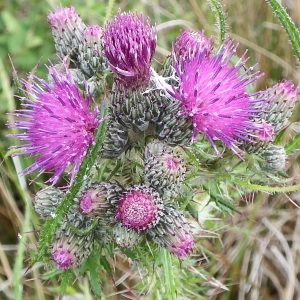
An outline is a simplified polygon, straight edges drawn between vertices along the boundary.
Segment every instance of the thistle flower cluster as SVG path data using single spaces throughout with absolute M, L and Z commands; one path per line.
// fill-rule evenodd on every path
M 11 114 L 20 119 L 8 124 L 25 132 L 10 135 L 26 143 L 16 147 L 22 150 L 14 155 L 32 155 L 35 161 L 21 174 L 52 172 L 51 178 L 46 181 L 53 185 L 38 192 L 35 198 L 35 211 L 44 219 L 55 217 L 55 211 L 62 201 L 66 192 L 54 186 L 65 171 L 71 185 L 89 148 L 96 144 L 95 133 L 99 124 L 106 120 L 108 125 L 102 148 L 99 153 L 97 166 L 107 159 L 113 166 L 115 161 L 125 165 L 127 152 L 133 149 L 140 153 L 139 176 L 123 174 L 120 168 L 111 172 L 109 181 L 99 181 L 96 174 L 88 173 L 88 183 L 80 191 L 66 214 L 64 221 L 53 237 L 49 257 L 62 269 L 80 266 L 92 251 L 95 242 L 103 244 L 112 243 L 126 248 L 142 246 L 144 239 L 182 258 L 191 253 L 195 242 L 189 222 L 191 216 L 188 211 L 183 211 L 179 199 L 184 190 L 185 175 L 193 166 L 186 164 L 186 157 L 191 157 L 194 142 L 208 142 L 220 161 L 225 151 L 245 161 L 250 153 L 259 156 L 261 169 L 266 172 L 277 172 L 284 169 L 286 156 L 283 145 L 274 145 L 275 136 L 286 127 L 297 100 L 298 90 L 290 81 L 283 81 L 263 91 L 250 92 L 254 82 L 263 75 L 252 66 L 247 66 L 248 58 L 245 52 L 241 57 L 237 57 L 237 45 L 229 38 L 218 46 L 203 32 L 184 30 L 174 42 L 171 53 L 159 71 L 155 70 L 152 64 L 157 39 L 155 27 L 142 14 L 120 12 L 102 28 L 98 25 L 89 26 L 84 23 L 73 7 L 60 7 L 47 15 L 60 63 L 56 65 L 50 63 L 48 80 L 41 79 L 34 75 L 27 81 L 23 80 L 21 108 Z M 108 98 L 109 112 L 105 119 L 100 118 L 103 100 Z M 132 182 L 122 184 L 113 179 L 128 176 Z

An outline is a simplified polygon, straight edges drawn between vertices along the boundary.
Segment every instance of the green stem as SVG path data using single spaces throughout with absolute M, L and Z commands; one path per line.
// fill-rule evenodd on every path
M 111 18 L 115 3 L 115 0 L 109 0 L 108 3 L 106 11 L 105 19 L 104 24 Z
M 88 152 L 81 165 L 72 185 L 66 194 L 63 200 L 57 208 L 55 213 L 55 217 L 47 220 L 43 227 L 40 237 L 40 241 L 38 246 L 38 250 L 35 257 L 34 262 L 41 261 L 48 253 L 48 249 L 51 242 L 51 238 L 65 217 L 66 213 L 69 208 L 73 203 L 75 197 L 79 191 L 83 180 L 87 173 L 92 167 L 95 161 L 102 146 L 104 139 L 107 126 L 107 119 L 100 123 L 97 129 L 95 136 L 95 144 L 90 146 Z M 107 113 L 107 105 L 106 103 L 102 105 L 100 119 L 104 118 Z
M 22 225 L 21 239 L 19 241 L 17 252 L 14 265 L 13 272 L 13 292 L 14 296 L 13 299 L 18 300 L 22 300 L 22 287 L 21 280 L 22 276 L 21 275 L 24 259 L 24 254 L 27 242 L 28 234 L 27 234 L 31 229 L 30 223 L 31 219 L 31 212 L 30 207 L 27 203 L 27 205 L 25 205 L 25 211 L 24 222 Z M 29 203 L 29 198 L 28 200 L 27 198 L 28 202 Z
M 223 11 L 221 1 L 217 0 L 209 0 L 209 4 L 210 4 L 212 10 L 215 14 L 216 21 L 219 31 L 220 44 L 224 41 L 226 34 L 226 30 L 227 26 L 226 21 L 226 15 Z
M 235 179 L 235 182 L 243 186 L 245 186 L 254 190 L 256 190 L 274 193 L 276 192 L 281 193 L 287 193 L 300 190 L 300 184 L 291 186 L 275 187 L 266 186 L 255 184 L 237 179 Z
M 90 226 L 83 230 L 81 230 L 75 227 L 72 223 L 68 221 L 67 223 L 69 227 L 70 227 L 73 232 L 80 236 L 81 236 L 85 235 L 92 231 L 97 224 L 98 224 L 98 220 L 96 219 L 94 219 Z
M 288 35 L 294 50 L 299 60 L 300 60 L 300 34 L 295 24 L 290 17 L 286 11 L 282 6 L 277 0 L 266 0 L 266 1 L 273 9 L 275 16 L 279 19 L 281 23 Z

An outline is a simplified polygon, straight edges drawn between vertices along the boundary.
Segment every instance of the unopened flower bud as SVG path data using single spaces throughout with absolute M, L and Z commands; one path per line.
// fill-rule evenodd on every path
M 157 131 L 157 138 L 164 141 L 169 145 L 173 146 L 185 144 L 190 145 L 192 138 L 192 123 L 190 119 L 186 116 L 180 114 L 182 110 L 181 104 L 178 100 L 173 98 L 165 97 L 164 105 L 162 111 L 158 120 L 156 123 Z M 161 97 L 164 98 L 164 96 Z
M 258 114 L 258 117 L 270 123 L 274 126 L 274 133 L 276 134 L 284 128 L 288 124 L 288 120 L 290 117 L 297 102 L 297 97 L 299 94 L 299 92 L 295 86 L 291 81 L 285 80 L 286 81 L 279 82 L 273 86 L 266 90 L 261 92 L 262 95 L 270 99 L 266 105 L 262 105 L 260 102 L 261 108 L 261 113 Z
M 80 67 L 85 74 L 90 77 L 96 73 L 102 71 L 105 67 L 105 59 L 102 55 L 102 37 L 103 31 L 101 27 L 97 25 L 88 26 L 84 29 L 81 43 L 79 44 L 78 53 L 79 51 L 78 59 Z
M 59 269 L 67 269 L 79 266 L 90 254 L 93 248 L 93 239 L 95 233 L 91 232 L 85 235 L 79 235 L 72 231 L 65 221 L 55 234 L 50 249 L 51 249 L 51 253 L 50 257 Z
M 79 210 L 81 213 L 90 217 L 95 217 L 99 218 L 105 216 L 108 211 L 113 209 L 112 203 L 115 203 L 122 193 L 123 189 L 118 183 L 114 182 L 102 182 L 93 185 L 81 194 L 78 200 Z
M 108 123 L 106 134 L 102 148 L 100 152 L 100 156 L 104 158 L 113 158 L 117 157 L 124 151 L 125 151 L 128 141 L 128 129 L 126 128 L 121 124 L 114 118 L 111 116 Z
M 51 186 L 39 191 L 36 193 L 35 198 L 34 208 L 40 217 L 45 218 L 49 218 L 55 211 L 58 205 L 60 204 L 64 197 L 64 192 L 59 189 L 52 186 Z
M 146 147 L 144 153 L 145 171 L 145 175 L 151 186 L 158 190 L 163 192 L 166 189 L 176 192 L 180 186 L 184 178 L 186 168 L 184 164 L 182 159 L 170 148 L 164 143 L 156 140 L 149 143 Z
M 142 236 L 141 232 L 139 232 L 131 228 L 129 228 L 125 226 L 118 222 L 114 225 L 113 230 L 113 234 L 115 241 L 119 246 L 127 248 L 131 248 L 137 245 L 141 242 L 143 236 Z
M 82 20 L 73 7 L 59 7 L 54 11 L 49 13 L 47 17 L 52 30 L 52 34 L 54 39 L 55 45 L 56 50 L 60 56 L 69 56 L 73 59 L 77 60 L 77 48 L 82 39 L 83 32 L 86 27 Z
M 116 120 L 125 127 L 129 129 L 137 129 L 143 132 L 147 130 L 151 124 L 156 123 L 160 115 L 161 109 L 160 96 L 158 91 L 152 90 L 147 91 L 142 89 L 135 90 L 127 89 L 122 89 L 118 88 L 113 92 L 112 99 L 112 114 Z
M 268 148 L 264 150 L 261 156 L 263 160 L 260 164 L 260 166 L 264 171 L 272 173 L 276 173 L 276 172 L 284 170 L 285 166 L 286 158 L 286 153 L 284 147 L 280 145 L 275 145 L 271 144 Z
M 169 252 L 174 254 L 181 258 L 189 254 L 194 244 L 194 239 L 192 235 L 190 227 L 187 221 L 181 212 L 171 206 L 166 206 L 165 209 L 164 215 L 156 226 L 148 230 L 147 232 L 152 238 L 155 243 L 162 247 L 165 247 Z

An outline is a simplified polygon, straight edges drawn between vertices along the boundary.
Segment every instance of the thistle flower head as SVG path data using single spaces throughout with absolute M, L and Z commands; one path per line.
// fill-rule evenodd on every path
M 25 81 L 23 82 L 26 88 L 27 98 L 21 98 L 23 108 L 14 112 L 12 115 L 23 118 L 9 125 L 26 131 L 20 134 L 12 134 L 11 137 L 15 137 L 28 143 L 15 147 L 24 149 L 15 155 L 32 154 L 35 158 L 35 162 L 23 171 L 23 175 L 28 174 L 36 170 L 40 170 L 39 175 L 45 171 L 49 171 L 54 173 L 48 182 L 56 183 L 59 177 L 67 167 L 72 166 L 68 171 L 72 183 L 82 160 L 86 154 L 88 148 L 94 139 L 94 132 L 99 122 L 97 109 L 90 109 L 91 100 L 88 94 L 84 97 L 74 82 L 69 72 L 65 74 L 61 73 L 54 67 L 50 67 L 49 71 L 54 83 L 50 84 L 34 76 L 35 81 L 31 83 Z
M 280 145 L 277 145 L 271 144 L 262 152 L 261 156 L 263 160 L 260 164 L 261 169 L 269 173 L 275 173 L 279 171 L 281 171 L 285 168 L 286 158 L 286 153 L 284 147 Z
M 141 242 L 142 238 L 142 233 L 135 230 L 131 228 L 129 228 L 118 222 L 113 227 L 113 234 L 115 241 L 119 246 L 127 248 L 131 248 L 137 245 Z
M 78 59 L 81 70 L 89 77 L 93 76 L 95 73 L 103 70 L 105 65 L 105 60 L 102 54 L 102 41 L 103 29 L 98 25 L 91 25 L 93 26 L 88 26 L 84 29 L 81 43 L 79 44 L 78 51 Z
M 100 217 L 104 215 L 109 210 L 113 210 L 112 205 L 119 197 L 123 190 L 119 184 L 115 182 L 102 182 L 93 185 L 83 192 L 80 197 L 78 201 L 79 209 L 82 214 L 87 215 L 91 217 Z
M 211 54 L 212 50 L 212 40 L 206 36 L 205 37 L 204 31 L 198 32 L 190 30 L 183 30 L 185 31 L 181 32 L 179 36 L 178 36 L 173 44 L 173 48 L 172 50 L 174 55 L 176 56 L 177 60 L 184 60 L 187 58 L 193 57 L 195 55 L 200 52 L 204 52 L 208 56 Z
M 260 127 L 256 132 L 256 137 L 258 141 L 264 142 L 268 142 L 273 140 L 275 136 L 274 129 L 274 127 L 270 122 L 263 120 L 260 121 L 261 125 Z
M 261 92 L 261 94 L 270 100 L 264 104 L 259 102 L 256 106 L 261 110 L 257 117 L 262 119 L 270 123 L 274 128 L 274 133 L 276 134 L 284 128 L 288 124 L 288 120 L 290 117 L 297 102 L 297 98 L 299 95 L 299 91 L 295 85 L 291 81 L 286 80 L 279 82 L 274 85 L 266 90 Z
M 174 98 L 170 99 L 169 100 L 167 96 L 162 98 L 166 98 L 165 105 L 156 124 L 157 134 L 157 138 L 172 146 L 181 145 L 189 145 L 191 141 L 192 137 L 192 123 L 189 117 L 181 114 L 182 106 L 180 101 Z
M 149 91 L 145 91 L 145 89 L 138 89 L 134 90 L 128 89 L 115 89 L 111 101 L 112 105 L 111 109 L 114 119 L 118 121 L 124 127 L 122 128 L 133 129 L 135 132 L 137 129 L 142 132 L 146 131 L 150 126 L 150 125 L 155 124 L 159 117 L 162 106 L 160 100 L 159 91 L 153 90 Z
M 146 146 L 144 154 L 145 170 L 145 175 L 149 182 L 151 186 L 160 191 L 164 192 L 165 189 L 169 189 L 176 192 L 180 185 L 183 180 L 185 174 L 186 168 L 182 160 L 177 153 L 176 153 L 164 143 L 156 140 L 151 142 Z
M 123 13 L 119 12 L 117 16 L 110 21 L 105 28 L 103 36 L 104 46 L 104 54 L 108 61 L 110 68 L 117 76 L 118 81 L 127 87 L 133 87 L 131 88 L 142 86 L 149 83 L 150 77 L 150 66 L 156 45 L 156 32 L 154 28 L 150 26 L 150 22 L 149 19 L 145 22 L 143 14 L 139 15 L 136 13 Z
M 86 26 L 85 25 L 80 17 L 77 13 L 74 7 L 58 7 L 55 11 L 51 12 L 47 15 L 48 21 L 51 27 L 56 49 L 61 56 L 65 56 L 69 55 L 73 56 L 82 38 L 82 34 Z
M 259 100 L 254 100 L 252 95 L 247 94 L 246 87 L 260 76 L 258 72 L 252 73 L 253 67 L 247 68 L 245 66 L 247 59 L 243 57 L 233 65 L 230 60 L 236 51 L 236 46 L 232 44 L 232 41 L 228 41 L 221 46 L 218 52 L 214 55 L 207 57 L 206 51 L 199 52 L 189 57 L 182 62 L 178 62 L 174 65 L 179 79 L 179 86 L 175 91 L 173 96 L 182 102 L 182 114 L 190 117 L 193 123 L 194 137 L 199 132 L 203 133 L 216 150 L 214 140 L 220 140 L 235 152 L 239 151 L 237 139 L 247 140 L 247 131 L 258 127 L 250 118 L 255 110 L 254 103 Z
M 166 206 L 165 208 L 164 215 L 159 223 L 153 228 L 149 229 L 148 233 L 149 233 L 155 243 L 162 247 L 164 247 L 170 252 L 176 255 L 180 258 L 182 258 L 190 253 L 195 242 L 189 225 L 181 212 L 180 212 L 175 208 L 171 206 Z
M 34 208 L 37 213 L 40 217 L 45 218 L 45 219 L 51 217 L 51 213 L 52 215 L 56 209 L 56 207 L 60 204 L 64 197 L 65 193 L 61 190 L 52 186 L 46 188 L 41 190 L 35 195 Z
M 100 156 L 106 158 L 114 158 L 118 156 L 124 151 L 125 151 L 128 141 L 128 132 L 127 128 L 126 128 L 111 116 L 110 115 L 105 137 L 102 148 L 100 152 Z
M 94 232 L 83 235 L 78 235 L 75 233 L 68 227 L 66 222 L 64 222 L 55 234 L 52 243 L 50 247 L 51 252 L 50 256 L 52 260 L 57 266 L 60 269 L 67 269 L 79 266 L 90 254 L 92 250 L 93 246 L 93 242 Z
M 159 220 L 163 210 L 163 206 L 162 201 L 158 193 L 152 188 L 148 187 L 144 185 L 136 185 L 124 191 L 122 195 L 116 205 L 116 220 L 121 222 L 123 225 L 138 231 L 139 230 L 145 230 L 152 227 L 156 225 Z

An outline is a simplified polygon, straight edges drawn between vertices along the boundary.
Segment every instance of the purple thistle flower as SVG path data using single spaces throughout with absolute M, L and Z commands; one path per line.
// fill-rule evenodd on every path
M 58 69 L 54 67 L 49 67 L 49 73 L 53 80 L 53 84 L 49 84 L 45 81 L 35 76 L 33 83 L 23 81 L 26 88 L 27 98 L 21 98 L 23 108 L 14 112 L 13 115 L 22 119 L 9 124 L 10 126 L 25 130 L 24 133 L 8 135 L 27 142 L 14 148 L 25 148 L 21 152 L 14 155 L 22 155 L 29 154 L 35 156 L 35 162 L 24 170 L 21 174 L 25 175 L 39 169 L 40 170 L 38 176 L 45 171 L 49 171 L 54 173 L 48 182 L 56 183 L 60 175 L 68 168 L 68 173 L 72 182 L 87 151 L 89 146 L 94 141 L 94 132 L 99 122 L 97 108 L 90 109 L 90 104 L 91 100 L 89 95 L 83 96 L 73 80 L 69 71 L 66 68 L 66 74 L 60 73 Z
M 211 54 L 212 50 L 212 42 L 211 38 L 206 37 L 204 33 L 204 30 L 200 32 L 198 32 L 190 30 L 183 30 L 185 31 L 181 32 L 179 36 L 178 36 L 173 44 L 173 48 L 172 52 L 176 57 L 178 59 L 184 60 L 189 57 L 190 58 L 194 56 L 198 53 L 201 52 L 206 51 L 206 55 L 208 56 Z
M 76 49 L 81 41 L 83 32 L 86 26 L 80 17 L 77 13 L 74 7 L 58 7 L 55 11 L 51 12 L 47 15 L 48 21 L 51 27 L 56 49 L 61 56 L 65 56 L 73 54 Z
M 165 209 L 164 215 L 159 223 L 155 227 L 148 230 L 149 235 L 152 237 L 153 241 L 159 245 L 159 246 L 164 247 L 170 252 L 176 255 L 180 258 L 182 258 L 190 253 L 195 242 L 194 241 L 189 224 L 181 212 L 171 206 L 166 206 Z
M 107 59 L 111 69 L 117 76 L 118 81 L 122 83 L 126 87 L 138 87 L 149 84 L 150 74 L 151 60 L 155 51 L 156 43 L 156 32 L 154 28 L 150 26 L 150 20 L 147 18 L 146 24 L 142 13 L 140 16 L 136 13 L 123 13 L 119 12 L 117 16 L 108 23 L 104 31 L 103 37 L 104 45 L 104 54 Z
M 163 205 L 162 200 L 159 195 L 154 189 L 149 187 L 145 185 L 137 185 L 132 187 L 125 190 L 123 194 L 116 205 L 116 215 L 115 213 L 116 220 L 122 222 L 122 224 L 137 231 L 141 230 L 145 230 L 150 228 L 156 225 L 159 220 L 163 210 Z
M 226 41 L 215 55 L 207 57 L 207 51 L 200 51 L 189 57 L 183 61 L 177 60 L 175 67 L 179 81 L 179 86 L 172 95 L 182 102 L 182 115 L 189 116 L 193 124 L 193 135 L 196 136 L 198 132 L 202 132 L 217 151 L 214 140 L 221 140 L 237 154 L 240 150 L 238 146 L 238 139 L 249 141 L 248 132 L 259 128 L 259 126 L 251 119 L 252 114 L 260 110 L 254 108 L 254 104 L 265 99 L 255 99 L 255 94 L 247 94 L 246 87 L 262 75 L 258 72 L 252 73 L 253 67 L 248 68 L 244 67 L 248 59 L 243 56 L 233 65 L 230 59 L 235 55 L 237 46 L 233 45 L 232 41 Z M 176 54 L 174 58 L 176 61 Z

